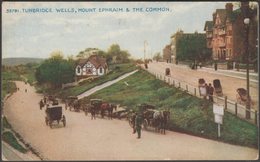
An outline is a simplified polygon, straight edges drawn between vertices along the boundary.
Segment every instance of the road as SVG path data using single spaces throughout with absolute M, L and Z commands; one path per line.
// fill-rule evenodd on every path
M 246 147 L 237 146 L 215 141 L 175 132 L 167 131 L 165 136 L 151 131 L 142 131 L 142 138 L 137 140 L 136 134 L 132 134 L 132 130 L 125 120 L 116 120 L 100 119 L 92 120 L 82 112 L 75 112 L 63 109 L 63 113 L 66 117 L 67 123 L 66 128 L 61 125 L 55 125 L 52 129 L 45 125 L 45 114 L 44 110 L 40 110 L 38 103 L 43 96 L 36 93 L 34 88 L 21 82 L 16 82 L 17 86 L 21 89 L 12 95 L 5 103 L 4 112 L 8 120 L 16 131 L 22 136 L 25 141 L 29 142 L 31 146 L 39 152 L 44 159 L 51 160 L 255 160 L 258 156 L 258 150 Z M 25 88 L 29 91 L 25 93 Z
M 198 85 L 198 79 L 200 78 L 204 78 L 207 84 L 208 83 L 213 83 L 214 78 L 215 79 L 219 79 L 221 83 L 222 89 L 224 96 L 227 96 L 229 100 L 236 101 L 237 101 L 236 96 L 237 94 L 236 89 L 239 88 L 245 88 L 246 90 L 246 80 L 242 78 L 236 77 L 238 76 L 232 77 L 229 73 L 229 75 L 221 73 L 222 72 L 215 72 L 211 70 L 202 69 L 194 70 L 186 67 L 188 66 L 171 64 L 163 62 L 153 62 L 148 64 L 148 68 L 147 70 L 151 72 L 154 72 L 165 75 L 165 70 L 167 67 L 170 68 L 171 73 L 171 77 L 180 81 L 184 83 L 190 84 L 192 86 L 197 87 Z M 251 80 L 253 80 L 250 84 L 250 94 L 254 104 L 253 108 L 258 108 L 259 101 L 258 100 L 258 83 L 257 81 L 256 83 L 254 79 Z

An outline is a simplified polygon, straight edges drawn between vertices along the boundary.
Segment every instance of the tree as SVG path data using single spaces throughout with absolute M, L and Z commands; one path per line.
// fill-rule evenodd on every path
M 203 61 L 210 58 L 211 57 L 211 53 L 210 50 L 207 49 L 206 42 L 206 38 L 205 34 L 200 34 L 195 32 L 194 34 L 184 34 L 177 39 L 176 42 L 176 59 L 179 60 L 191 60 L 193 61 L 198 60 Z
M 70 59 L 67 60 L 62 58 L 64 57 L 60 54 L 62 53 L 56 53 L 52 55 L 51 56 L 51 57 L 43 62 L 36 70 L 35 76 L 37 81 L 41 84 L 45 83 L 49 83 L 51 84 L 53 88 L 57 88 L 61 87 L 62 83 L 66 83 L 70 82 L 74 80 L 74 74 L 75 76 L 74 69 L 74 62 Z
M 161 52 L 158 52 L 154 55 L 153 60 L 160 61 L 158 60 L 162 59 L 162 57 L 160 53 Z
M 119 45 L 117 44 L 112 44 L 108 50 L 106 57 L 108 62 L 110 63 L 114 60 L 112 59 L 115 58 L 115 62 L 118 63 L 126 63 L 130 61 L 129 56 L 130 58 L 130 56 L 129 52 L 125 50 L 121 50 Z

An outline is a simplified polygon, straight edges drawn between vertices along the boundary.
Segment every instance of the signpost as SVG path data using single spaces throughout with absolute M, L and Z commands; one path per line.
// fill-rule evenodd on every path
M 213 106 L 213 112 L 215 116 L 215 123 L 219 124 L 218 125 L 218 137 L 220 137 L 220 124 L 223 124 L 224 107 L 225 106 L 214 103 Z

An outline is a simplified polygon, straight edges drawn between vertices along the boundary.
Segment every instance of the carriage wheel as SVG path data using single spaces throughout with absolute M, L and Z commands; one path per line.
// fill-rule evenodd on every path
M 62 120 L 64 128 L 66 125 L 66 119 L 64 115 L 63 114 L 63 119 Z
M 45 122 L 48 127 L 48 119 L 49 118 L 45 117 Z
M 146 131 L 148 127 L 148 123 L 147 119 L 144 119 L 143 126 L 143 127 Z

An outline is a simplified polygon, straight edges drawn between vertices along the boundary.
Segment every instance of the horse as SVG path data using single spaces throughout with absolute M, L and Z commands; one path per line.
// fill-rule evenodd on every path
M 170 111 L 168 110 L 164 110 L 163 109 L 162 114 L 160 117 L 160 128 L 159 129 L 160 133 L 166 134 L 165 133 L 165 129 L 166 131 L 167 124 L 170 119 Z
M 105 102 L 103 103 L 102 103 L 100 108 L 101 108 L 100 112 L 101 110 L 101 117 L 104 118 L 105 113 L 107 110 L 109 119 L 113 119 L 112 118 L 113 109 L 116 108 L 116 105 Z
M 155 129 L 156 132 L 160 132 L 160 127 L 162 115 L 162 112 L 157 110 L 155 112 L 154 110 L 152 122 L 151 124 Z

